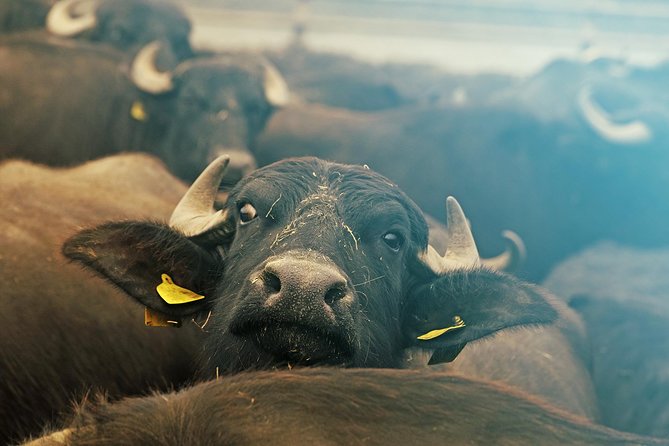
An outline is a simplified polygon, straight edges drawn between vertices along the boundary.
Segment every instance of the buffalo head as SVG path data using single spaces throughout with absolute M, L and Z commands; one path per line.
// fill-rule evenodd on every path
M 263 58 L 247 55 L 220 55 L 209 57 L 198 57 L 182 63 L 174 71 L 162 71 L 156 68 L 155 59 L 161 45 L 154 41 L 140 51 L 132 64 L 130 76 L 135 85 L 146 96 L 141 117 L 150 134 L 145 150 L 154 152 L 167 163 L 171 170 L 180 177 L 190 181 L 196 178 L 204 166 L 224 153 L 230 155 L 230 168 L 225 180 L 229 184 L 233 184 L 257 166 L 249 150 L 275 108 L 285 105 L 288 99 L 288 90 L 284 80 L 275 68 Z
M 159 41 L 162 46 L 162 58 L 172 66 L 177 62 L 194 56 L 189 41 L 191 29 L 190 21 L 181 9 L 167 2 L 154 0 L 58 0 L 47 14 L 46 27 L 50 33 L 65 37 L 80 37 L 85 39 L 110 45 L 120 50 L 134 55 L 139 49 L 153 41 Z
M 449 199 L 449 248 L 444 258 L 428 247 L 427 225 L 420 210 L 395 184 L 366 168 L 307 158 L 286 160 L 258 170 L 241 180 L 231 191 L 223 209 L 213 210 L 214 198 L 228 161 L 224 156 L 213 162 L 199 177 L 175 210 L 169 225 L 144 222 L 113 222 L 77 234 L 64 245 L 64 254 L 98 271 L 148 308 L 167 315 L 172 322 L 193 318 L 206 322 L 204 329 L 208 334 L 203 357 L 205 370 L 233 371 L 286 364 L 335 364 L 358 367 L 401 367 L 406 349 L 420 347 L 434 350 L 433 363 L 454 357 L 466 343 L 513 325 L 552 322 L 557 313 L 538 289 L 504 274 L 482 267 L 464 215 L 454 199 Z M 162 292 L 157 286 L 166 280 L 173 294 Z

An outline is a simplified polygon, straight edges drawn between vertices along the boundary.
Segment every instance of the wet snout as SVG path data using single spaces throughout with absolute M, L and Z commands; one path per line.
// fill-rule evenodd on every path
M 292 251 L 270 258 L 248 277 L 248 281 L 241 291 L 242 303 L 236 310 L 231 322 L 230 330 L 233 335 L 248 337 L 261 349 L 274 355 L 277 359 L 309 363 L 321 362 L 340 363 L 349 359 L 354 355 L 357 336 L 354 326 L 354 316 L 357 312 L 357 303 L 354 292 L 343 272 L 327 257 L 310 252 Z
M 346 279 L 340 271 L 332 264 L 305 259 L 286 257 L 269 261 L 258 278 L 264 283 L 265 306 L 284 305 L 316 310 L 321 308 L 332 318 L 332 307 L 345 298 L 351 298 L 351 293 L 348 288 Z

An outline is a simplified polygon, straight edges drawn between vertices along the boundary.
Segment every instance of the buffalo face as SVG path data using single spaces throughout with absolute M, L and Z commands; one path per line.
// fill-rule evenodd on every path
M 304 363 L 327 362 L 391 366 L 401 340 L 386 333 L 399 333 L 398 312 L 408 279 L 404 264 L 426 243 L 427 231 L 419 210 L 405 195 L 381 177 L 361 167 L 343 166 L 310 160 L 291 162 L 258 171 L 242 182 L 232 191 L 225 210 L 234 226 L 234 237 L 222 247 L 226 253 L 225 280 L 218 289 L 218 307 L 212 322 L 217 331 L 225 334 L 225 341 L 211 337 L 207 343 L 220 365 L 231 357 L 247 358 L 268 353 L 275 359 Z M 388 188 L 376 189 L 377 183 L 386 184 Z
M 551 322 L 557 315 L 540 291 L 511 277 L 482 268 L 463 214 L 452 198 L 451 250 L 443 259 L 427 247 L 427 226 L 419 209 L 403 192 L 383 177 L 367 169 L 308 158 L 284 161 L 256 171 L 234 186 L 223 209 L 212 208 L 227 159 L 216 160 L 200 175 L 174 212 L 169 226 L 139 222 L 110 223 L 78 234 L 64 245 L 64 254 L 99 271 L 153 311 L 165 313 L 174 321 L 193 318 L 206 322 L 205 369 L 227 371 L 292 364 L 339 364 L 349 366 L 400 367 L 406 348 L 420 346 L 436 351 L 436 358 L 452 358 L 469 342 L 512 325 Z M 175 304 L 155 290 L 165 273 L 177 284 L 204 298 Z M 460 253 L 466 253 L 466 261 L 455 261 Z
M 224 57 L 200 57 L 183 63 L 172 72 L 160 71 L 156 66 L 156 57 L 161 46 L 154 42 L 139 53 L 132 67 L 132 77 L 136 86 L 152 97 L 147 98 L 148 120 L 157 140 L 153 149 L 179 177 L 192 182 L 204 167 L 223 153 L 229 154 L 231 158 L 230 169 L 224 181 L 228 184 L 234 184 L 257 166 L 249 150 L 273 111 L 287 101 L 287 88 L 282 78 L 275 69 L 262 59 L 246 56 Z
M 160 65 L 162 69 L 173 68 L 178 62 L 194 56 L 189 41 L 191 29 L 190 21 L 181 9 L 168 3 L 154 0 L 58 0 L 47 14 L 46 27 L 51 34 L 67 37 L 76 37 L 109 45 L 119 50 L 133 55 L 141 48 L 151 42 L 160 41 L 162 46 Z

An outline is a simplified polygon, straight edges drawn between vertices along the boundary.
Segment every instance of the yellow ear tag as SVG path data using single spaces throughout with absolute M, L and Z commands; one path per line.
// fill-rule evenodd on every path
M 130 113 L 133 119 L 137 120 L 142 122 L 148 120 L 148 115 L 144 106 L 142 102 L 138 101 L 134 101 L 131 107 Z
M 156 290 L 162 299 L 169 304 L 182 304 L 204 299 L 204 296 L 198 294 L 192 291 L 174 284 L 170 276 L 166 274 L 161 274 L 162 283 L 157 286 Z
M 433 330 L 427 333 L 417 337 L 418 340 L 430 340 L 438 337 L 448 332 L 465 327 L 466 326 L 464 322 L 460 316 L 455 316 L 453 320 L 455 325 L 440 329 Z

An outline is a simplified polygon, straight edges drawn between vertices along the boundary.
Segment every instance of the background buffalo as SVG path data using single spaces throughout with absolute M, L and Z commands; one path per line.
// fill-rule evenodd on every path
M 143 309 L 125 305 L 118 290 L 66 261 L 60 254 L 61 243 L 77 228 L 113 218 L 166 218 L 186 188 L 167 171 L 162 163 L 152 157 L 135 154 L 96 161 L 73 169 L 55 170 L 21 161 L 9 161 L 0 165 L 0 195 L 4 198 L 0 211 L 0 282 L 4 284 L 0 299 L 0 443 L 9 444 L 31 434 L 38 434 L 46 425 L 60 423 L 72 405 L 90 391 L 102 391 L 114 399 L 122 395 L 145 394 L 153 389 L 167 389 L 190 380 L 195 372 L 193 343 L 200 330 L 191 323 L 179 331 L 150 329 L 143 326 Z
M 597 240 L 609 239 L 643 247 L 669 243 L 663 222 L 669 211 L 664 191 L 669 189 L 664 169 L 667 112 L 659 85 L 666 79 L 666 67 L 636 68 L 614 59 L 598 59 L 589 63 L 559 59 L 525 80 L 495 82 L 479 77 L 479 83 L 458 81 L 458 77 L 450 77 L 452 88 L 444 85 L 448 75 L 430 77 L 445 93 L 461 91 L 458 102 L 446 93 L 443 101 L 431 102 L 415 95 L 413 102 L 374 112 L 361 112 L 355 103 L 349 109 L 312 103 L 294 105 L 276 116 L 259 142 L 256 155 L 262 165 L 285 156 L 311 154 L 343 161 L 368 164 L 398 182 L 429 214 L 438 214 L 444 193 L 456 196 L 468 210 L 475 234 L 485 248 L 500 249 L 498 235 L 505 227 L 517 231 L 526 242 L 530 257 L 523 275 L 534 280 L 542 279 L 556 262 Z M 392 84 L 393 67 L 373 67 L 332 55 L 337 62 L 324 79 L 349 78 L 352 67 L 365 66 L 361 73 L 385 74 L 384 84 L 395 85 L 398 91 L 411 91 L 399 75 Z M 300 70 L 293 65 L 290 71 L 297 79 L 291 81 L 309 97 L 304 73 L 322 74 L 316 68 Z M 324 82 L 321 89 L 346 98 L 340 82 L 331 91 Z M 294 50 L 284 53 L 288 61 L 304 60 L 307 65 L 317 56 L 295 59 Z
M 199 57 L 183 62 L 173 71 L 159 71 L 155 62 L 160 45 L 154 43 L 146 46 L 129 65 L 122 53 L 110 48 L 37 34 L 4 37 L 0 42 L 0 113 L 7 117 L 0 122 L 0 158 L 22 158 L 52 165 L 69 165 L 120 151 L 143 151 L 159 155 L 178 176 L 191 181 L 208 162 L 224 150 L 233 156 L 232 182 L 256 165 L 248 150 L 275 107 L 285 104 L 287 94 L 282 78 L 264 59 L 252 55 Z
M 592 352 L 592 371 L 603 422 L 618 429 L 663 437 L 669 437 L 669 252 L 665 249 L 644 250 L 606 242 L 589 247 L 558 265 L 546 279 L 545 285 L 568 301 L 584 319 Z
M 34 30 L 44 30 L 55 36 L 80 39 L 113 47 L 133 57 L 144 45 L 157 40 L 162 46 L 160 62 L 170 69 L 180 61 L 194 56 L 190 43 L 191 22 L 182 9 L 169 1 L 153 0 L 1 0 L 0 5 L 0 33 L 16 32 Z

